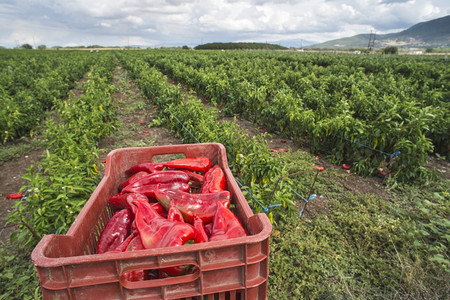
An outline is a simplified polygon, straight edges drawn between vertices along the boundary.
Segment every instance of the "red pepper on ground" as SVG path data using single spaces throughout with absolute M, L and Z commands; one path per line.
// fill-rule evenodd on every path
M 315 168 L 321 172 L 322 171 L 324 171 L 324 167 L 322 166 L 314 165 L 314 169 Z
M 181 182 L 188 183 L 190 179 L 189 175 L 181 171 L 173 170 L 175 171 L 163 171 L 150 174 L 141 178 L 135 182 L 126 186 L 122 191 L 123 192 L 129 188 L 134 188 L 147 185 L 162 183 L 168 183 Z
M 201 218 L 205 224 L 210 222 L 213 220 L 217 207 L 217 203 L 220 202 L 226 207 L 230 206 L 231 193 L 228 191 L 224 191 L 212 193 L 198 194 L 194 194 L 180 191 L 170 190 L 164 190 L 157 188 L 155 191 L 155 198 L 168 210 L 172 200 L 175 205 L 182 213 L 185 221 L 193 225 L 194 218 L 193 217 L 195 213 L 200 218 Z
M 101 234 L 98 240 L 97 247 L 97 253 L 100 254 L 114 249 L 122 243 L 127 238 L 130 233 L 131 224 L 133 220 L 133 213 L 128 209 L 123 209 L 116 214 L 112 216 L 106 225 Z
M 177 159 L 164 163 L 164 166 L 169 168 L 178 169 L 187 169 L 193 171 L 200 172 L 204 173 L 210 169 L 212 164 L 211 160 L 207 157 L 195 157 L 193 158 L 183 158 Z
M 183 245 L 190 240 L 194 240 L 194 229 L 192 225 L 186 223 L 170 221 L 162 217 L 153 209 L 149 203 L 137 200 L 130 201 L 133 206 L 133 211 L 135 215 L 135 223 L 144 247 L 148 249 L 164 247 L 170 247 Z
M 8 194 L 6 197 L 8 199 L 21 199 L 23 195 L 23 193 L 19 192 L 17 193 Z
M 125 171 L 125 173 L 129 176 L 130 176 L 138 172 L 143 171 L 150 173 L 154 173 L 163 170 L 164 166 L 162 163 L 142 163 L 132 167 Z
M 208 170 L 204 175 L 204 182 L 200 191 L 200 193 L 210 193 L 222 191 L 226 190 L 226 180 L 225 175 L 222 169 L 219 165 L 215 165 L 215 166 Z
M 209 241 L 217 241 L 240 237 L 248 235 L 246 231 L 237 217 L 232 211 L 225 207 L 224 207 L 222 203 L 218 203 L 217 206 L 218 206 L 217 211 L 214 217 L 213 224 L 211 231 L 211 235 Z
M 154 198 L 155 196 L 154 192 L 156 188 L 159 184 L 159 188 L 164 190 L 165 189 L 178 190 L 182 191 L 187 192 L 189 191 L 191 187 L 188 183 L 180 182 L 174 182 L 172 183 L 153 184 L 134 187 L 131 185 L 128 186 L 123 189 L 122 189 L 121 193 L 138 193 L 143 194 L 148 197 L 150 198 Z
M 135 182 L 139 180 L 140 178 L 145 177 L 145 176 L 151 174 L 148 172 L 144 171 L 140 171 L 134 174 L 125 181 L 120 184 L 119 186 L 119 190 L 121 190 L 126 187 L 126 186 Z

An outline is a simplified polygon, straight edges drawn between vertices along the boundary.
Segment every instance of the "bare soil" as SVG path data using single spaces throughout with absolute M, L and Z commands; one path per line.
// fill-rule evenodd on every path
M 137 145 L 144 146 L 169 145 L 176 144 L 180 144 L 181 140 L 174 137 L 166 128 L 151 126 L 154 118 L 158 113 L 151 105 L 139 106 L 143 109 L 136 109 L 130 110 L 130 108 L 138 106 L 142 103 L 148 103 L 149 100 L 143 97 L 138 87 L 127 76 L 126 71 L 119 67 L 114 72 L 113 83 L 118 89 L 113 95 L 113 99 L 119 109 L 119 119 L 122 124 L 118 131 L 111 136 L 106 138 L 99 143 L 99 148 L 104 150 L 100 156 L 99 161 L 103 161 L 109 152 L 120 147 Z
M 27 173 L 27 168 L 31 165 L 36 163 L 44 152 L 44 150 L 35 150 L 17 159 L 5 162 L 1 167 L 0 172 L 0 241 L 7 241 L 11 233 L 12 233 L 16 230 L 15 226 L 4 227 L 8 216 L 11 211 L 16 200 L 14 199 L 6 199 L 7 194 L 17 193 L 26 182 L 27 181 L 21 177 Z

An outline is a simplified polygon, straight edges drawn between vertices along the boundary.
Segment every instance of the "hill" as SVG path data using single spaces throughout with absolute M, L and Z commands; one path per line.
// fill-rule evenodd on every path
M 374 46 L 376 48 L 382 48 L 388 46 L 395 46 L 401 48 L 450 48 L 450 15 L 448 16 L 424 22 L 419 23 L 407 29 L 400 32 L 380 35 L 376 35 L 376 38 Z M 335 49 L 367 48 L 370 34 L 360 34 L 353 36 L 329 41 L 322 43 L 309 46 L 308 48 Z

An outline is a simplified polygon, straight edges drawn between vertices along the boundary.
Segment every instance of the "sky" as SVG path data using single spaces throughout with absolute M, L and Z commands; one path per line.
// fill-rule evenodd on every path
M 398 32 L 418 23 L 450 15 L 450 0 L 299 0 L 247 0 L 108 0 L 0 0 L 0 46 L 11 48 L 27 43 L 35 47 L 39 45 L 54 46 L 87 46 L 91 45 L 114 46 L 135 46 L 155 48 L 165 46 L 193 46 L 214 42 L 261 42 L 276 43 L 289 47 L 299 47 L 363 33 L 373 33 L 380 34 Z

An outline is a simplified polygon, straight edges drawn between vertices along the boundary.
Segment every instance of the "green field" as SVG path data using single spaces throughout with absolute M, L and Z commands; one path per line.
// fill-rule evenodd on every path
M 102 176 L 98 159 L 104 155 L 100 148 L 102 141 L 110 136 L 126 136 L 125 130 L 135 125 L 118 121 L 121 114 L 131 115 L 142 110 L 155 110 L 149 130 L 164 128 L 183 143 L 220 142 L 226 147 L 230 169 L 243 185 L 243 191 L 253 211 L 267 213 L 273 224 L 269 266 L 268 299 L 443 299 L 450 293 L 449 276 L 449 203 L 450 195 L 448 174 L 429 166 L 430 159 L 447 168 L 449 159 L 450 63 L 442 56 L 393 56 L 305 53 L 268 51 L 210 51 L 188 50 L 102 51 L 95 53 L 84 51 L 34 51 L 2 50 L 0 54 L 1 88 L 0 132 L 5 152 L 22 138 L 37 135 L 48 144 L 46 155 L 24 175 L 27 181 L 22 190 L 28 189 L 27 199 L 17 202 L 8 218 L 10 223 L 26 223 L 33 233 L 22 224 L 2 250 L 0 299 L 40 299 L 39 283 L 29 257 L 32 249 L 44 234 L 66 232 Z M 135 85 L 145 99 L 130 110 L 131 104 L 114 100 L 114 93 L 129 94 Z M 295 151 L 271 152 L 270 139 L 288 141 Z M 375 177 L 376 189 L 362 192 L 351 188 L 353 184 L 373 182 Z M 127 75 L 118 84 L 113 82 L 113 74 L 119 69 Z M 259 129 L 260 134 L 249 134 L 238 120 Z M 327 165 L 314 182 L 314 165 Z M 305 203 L 314 183 L 313 192 L 317 198 Z M 352 166 L 348 172 L 339 168 L 344 164 Z M 70 91 L 74 88 L 82 95 L 76 97 Z

